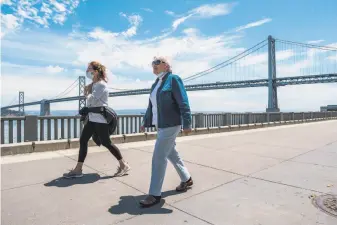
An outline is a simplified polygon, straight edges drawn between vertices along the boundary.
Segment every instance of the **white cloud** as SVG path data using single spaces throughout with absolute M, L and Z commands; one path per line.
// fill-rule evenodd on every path
M 220 4 L 205 4 L 188 11 L 185 15 L 181 16 L 172 23 L 173 30 L 176 30 L 178 26 L 186 21 L 187 19 L 192 18 L 211 18 L 213 17 L 226 15 L 230 13 L 235 4 L 231 4 L 224 3 Z M 173 12 L 169 11 L 165 11 L 165 13 L 171 15 L 175 15 Z
M 198 7 L 191 10 L 190 13 L 197 16 L 204 18 L 208 18 L 218 16 L 226 15 L 230 13 L 234 5 L 235 4 L 229 4 L 223 3 L 221 4 L 210 4 L 202 5 Z
M 191 14 L 183 17 L 181 17 L 175 20 L 174 21 L 172 24 L 173 31 L 174 30 L 176 30 L 178 26 L 184 22 L 185 21 L 193 15 Z
M 137 15 L 134 15 L 128 16 L 125 14 L 121 12 L 120 15 L 128 19 L 128 20 L 130 24 L 132 26 L 121 34 L 125 36 L 126 37 L 131 37 L 137 34 L 137 30 L 140 24 L 143 20 L 141 16 Z
M 313 48 L 303 48 L 299 51 L 295 51 L 299 49 L 283 51 L 283 58 L 276 53 L 276 59 L 280 58 L 277 64 L 277 76 L 281 77 L 290 76 L 315 75 L 321 74 L 336 73 L 337 71 L 336 62 L 332 61 L 336 56 L 337 48 L 334 50 L 330 49 L 326 49 L 320 48 L 321 49 Z M 337 43 L 333 43 L 329 45 L 332 46 L 336 45 Z
M 78 69 L 74 69 L 73 71 L 75 72 L 73 73 L 79 76 L 84 76 L 85 72 L 85 69 L 82 70 Z
M 25 92 L 26 102 L 40 100 L 44 98 L 51 98 L 55 96 L 66 89 L 69 85 L 75 81 L 77 77 L 65 71 L 66 76 L 59 76 L 54 74 L 59 72 L 64 71 L 63 68 L 57 67 L 52 67 L 21 65 L 2 62 L 2 98 L 7 100 L 11 96 L 16 96 L 20 90 Z M 74 89 L 68 96 L 72 96 L 78 94 L 78 89 Z M 43 85 L 40 85 L 38 89 L 36 88 L 36 84 L 40 83 L 43 82 Z
M 320 40 L 322 39 L 318 40 L 314 40 L 306 42 L 309 44 L 318 44 L 324 42 L 324 40 Z
M 167 10 L 165 10 L 165 13 L 168 15 L 174 16 L 176 14 L 174 12 Z
M 2 0 L 0 1 L 1 5 L 12 5 L 13 4 L 11 0 Z
M 51 66 L 46 67 L 47 72 L 48 72 L 52 74 L 60 73 L 61 72 L 65 71 L 65 69 L 61 67 L 57 66 L 53 66 L 49 65 Z
M 55 0 L 51 0 L 50 3 L 50 4 L 54 6 L 58 12 L 65 12 L 66 10 L 66 6 L 64 4 L 60 3 Z
M 260 26 L 264 24 L 272 21 L 273 20 L 269 18 L 265 18 L 267 19 L 264 19 L 250 23 L 247 24 L 239 27 L 235 29 L 236 32 L 240 31 L 254 27 Z
M 336 61 L 337 64 L 337 54 L 334 56 L 329 56 L 328 59 L 332 61 Z
M 51 22 L 58 24 L 63 25 L 66 20 L 68 15 L 72 14 L 79 4 L 80 0 L 71 0 L 73 1 L 65 0 L 52 0 L 38 1 L 22 0 L 17 1 L 5 1 L 3 2 L 11 7 L 12 13 L 1 16 L 2 26 L 9 23 L 8 20 L 12 21 L 12 25 L 15 20 L 15 26 L 5 26 L 5 32 L 2 32 L 2 37 L 7 33 L 14 29 L 20 27 L 18 26 L 27 22 L 32 23 L 38 26 L 49 27 Z
M 1 38 L 5 35 L 6 35 L 7 32 L 12 31 L 19 27 L 18 18 L 10 14 L 5 15 L 1 13 L 0 12 L 1 18 Z
M 19 25 L 16 17 L 10 14 L 8 15 L 1 14 L 1 21 L 3 26 L 8 29 L 14 29 L 18 27 L 18 25 Z
M 183 33 L 184 33 L 189 36 L 196 36 L 194 35 L 198 34 L 199 30 L 195 28 L 188 28 L 184 30 L 183 29 Z
M 25 91 L 26 101 L 53 97 L 63 91 L 79 77 L 85 75 L 85 70 L 88 62 L 92 60 L 101 61 L 109 70 L 109 87 L 124 89 L 149 88 L 156 77 L 152 74 L 151 62 L 154 55 L 165 55 L 172 58 L 173 72 L 179 75 L 183 78 L 207 69 L 247 49 L 241 46 L 240 41 L 244 37 L 242 33 L 220 34 L 211 36 L 207 36 L 197 29 L 193 28 L 187 28 L 175 36 L 171 36 L 172 32 L 170 30 L 159 36 L 155 36 L 147 39 L 136 39 L 139 25 L 143 22 L 139 15 L 128 15 L 121 13 L 120 15 L 128 20 L 130 25 L 120 32 L 108 31 L 98 27 L 87 31 L 82 31 L 81 27 L 77 27 L 75 32 L 68 36 L 45 32 L 31 32 L 22 30 L 15 34 L 11 34 L 5 37 L 2 44 L 2 54 L 9 58 L 15 58 L 20 61 L 28 60 L 36 66 L 18 65 L 11 63 L 2 62 L 2 99 L 7 102 L 17 95 L 19 91 Z M 192 111 L 264 111 L 267 104 L 267 88 L 249 88 L 247 89 L 203 91 L 189 93 Z M 319 106 L 327 104 L 335 104 L 336 85 L 302 85 L 304 86 L 283 87 L 279 89 L 280 106 L 282 110 L 292 109 L 301 110 L 319 109 Z M 234 65 L 228 66 L 209 75 L 188 83 L 202 83 L 209 82 L 241 80 L 254 77 L 267 78 L 267 53 L 266 48 L 248 57 Z M 285 75 L 297 75 L 301 69 L 312 65 L 308 62 L 297 60 L 296 63 L 290 62 L 299 53 L 289 50 L 283 50 L 276 53 L 278 62 L 284 63 L 277 67 L 279 75 L 282 68 Z M 146 108 L 148 101 L 148 95 L 110 98 L 109 102 L 116 109 Z M 78 102 L 53 104 L 51 109 L 77 109 Z M 203 11 L 199 9 L 199 17 L 208 17 L 212 15 L 219 15 L 219 11 L 207 11 L 204 7 Z M 33 87 L 34 82 L 43 81 L 45 86 L 39 90 Z M 76 85 L 66 96 L 73 96 L 79 94 Z M 320 54 L 316 51 L 313 55 Z M 209 99 L 215 100 L 210 103 Z
M 140 8 L 143 10 L 147 12 L 153 12 L 153 10 L 149 8 Z

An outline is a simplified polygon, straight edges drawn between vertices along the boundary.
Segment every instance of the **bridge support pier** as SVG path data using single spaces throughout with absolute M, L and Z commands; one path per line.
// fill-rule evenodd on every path
M 278 107 L 277 89 L 276 80 L 276 66 L 275 45 L 275 40 L 272 36 L 268 36 L 268 107 L 265 112 L 280 112 L 280 110 Z
M 50 102 L 46 100 L 42 100 L 40 104 L 40 116 L 43 116 L 50 115 Z

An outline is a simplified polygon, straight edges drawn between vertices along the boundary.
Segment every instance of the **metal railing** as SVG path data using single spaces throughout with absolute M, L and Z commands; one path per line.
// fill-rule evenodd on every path
M 41 141 L 67 139 L 80 137 L 83 126 L 79 116 L 20 116 L 16 117 L 1 117 L 1 144 L 7 144 L 31 141 Z M 337 112 L 316 112 L 284 113 L 230 113 L 208 114 L 198 113 L 192 115 L 192 128 L 201 128 L 225 126 L 231 125 L 248 124 L 283 121 L 302 120 L 315 119 L 320 118 L 322 119 L 337 118 Z M 139 132 L 143 115 L 120 115 L 118 119 L 117 127 L 114 133 L 115 135 L 122 134 L 130 134 Z M 155 131 L 155 128 L 146 128 L 146 132 L 150 132 Z

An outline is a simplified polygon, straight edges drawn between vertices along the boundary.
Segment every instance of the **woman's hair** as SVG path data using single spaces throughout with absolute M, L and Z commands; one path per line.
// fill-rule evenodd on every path
M 99 79 L 101 80 L 105 80 L 103 81 L 107 82 L 107 78 L 106 67 L 100 63 L 96 61 L 92 61 L 88 64 L 92 66 L 93 70 L 97 71 L 98 73 Z

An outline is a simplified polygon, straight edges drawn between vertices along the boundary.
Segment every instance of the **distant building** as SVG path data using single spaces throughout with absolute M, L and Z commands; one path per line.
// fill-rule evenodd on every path
M 327 106 L 321 106 L 320 108 L 320 112 L 326 112 L 327 110 Z
M 337 105 L 327 105 L 327 111 L 337 111 Z
M 320 107 L 320 111 L 322 112 L 333 111 L 337 111 L 337 105 L 326 105 L 328 106 L 324 106 Z
M 17 111 L 9 109 L 2 109 L 1 112 L 1 116 L 3 117 L 18 116 L 23 116 L 26 115 L 22 112 Z

